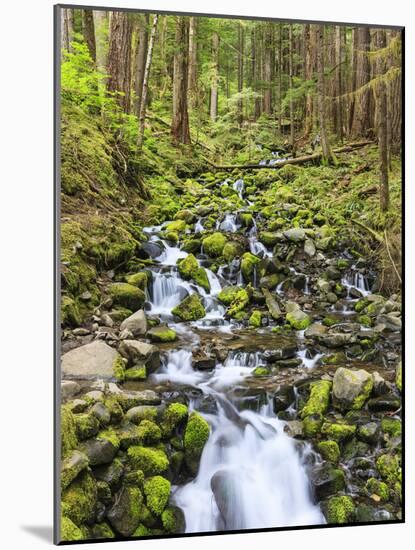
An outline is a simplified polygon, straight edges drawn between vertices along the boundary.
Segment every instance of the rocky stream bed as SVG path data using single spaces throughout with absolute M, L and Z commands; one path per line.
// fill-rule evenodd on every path
M 108 271 L 103 282 L 101 302 L 87 321 L 62 331 L 61 437 L 62 539 L 67 540 L 156 536 L 167 534 L 396 520 L 400 518 L 401 480 L 401 305 L 398 295 L 386 297 L 378 293 L 377 274 L 370 262 L 356 255 L 345 239 L 336 239 L 317 212 L 301 225 L 302 209 L 284 201 L 270 220 L 255 209 L 255 195 L 248 192 L 243 177 L 230 177 L 210 187 L 213 194 L 237 194 L 239 208 L 222 212 L 201 204 L 179 211 L 173 220 L 143 229 L 145 239 L 139 253 L 142 269 L 122 275 Z M 70 303 L 64 315 L 71 318 Z

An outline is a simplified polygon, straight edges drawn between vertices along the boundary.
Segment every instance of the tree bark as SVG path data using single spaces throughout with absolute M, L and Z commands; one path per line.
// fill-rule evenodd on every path
M 116 99 L 123 111 L 127 113 L 130 111 L 131 89 L 131 58 L 132 24 L 131 17 L 128 13 L 122 12 L 112 12 L 111 17 L 107 68 L 109 76 L 107 82 L 107 90 L 112 94 L 116 94 Z
M 219 68 L 219 47 L 220 41 L 218 32 L 214 32 L 212 38 L 212 54 L 213 70 L 211 86 L 210 91 L 210 117 L 212 122 L 215 122 L 217 118 L 218 108 L 218 90 Z
M 106 50 L 105 37 L 106 31 L 108 27 L 108 19 L 107 12 L 103 10 L 93 10 L 94 28 L 95 34 L 96 56 L 96 64 L 97 68 L 100 72 L 104 73 L 106 69 Z
M 188 71 L 189 24 L 188 17 L 177 17 L 175 40 L 176 49 L 174 54 L 173 81 L 173 111 L 171 133 L 174 144 L 190 144 L 190 133 L 188 116 L 187 95 Z
M 94 63 L 96 63 L 96 50 L 95 31 L 94 24 L 93 11 L 89 9 L 83 9 L 82 12 L 82 26 L 83 36 L 86 44 L 87 44 L 90 55 Z
M 272 112 L 272 45 L 271 24 L 267 23 L 265 29 L 264 52 L 264 81 L 265 86 L 263 102 L 263 110 L 265 114 L 271 116 Z
M 134 111 L 138 117 L 140 113 L 144 76 L 146 64 L 148 44 L 148 37 L 149 14 L 139 16 L 137 34 L 136 54 L 135 57 L 135 71 L 134 88 L 135 94 L 134 107 Z
M 73 40 L 74 30 L 74 16 L 73 9 L 69 8 L 62 8 L 61 23 L 62 43 L 61 45 L 63 50 L 67 52 L 71 52 L 71 44 Z
M 313 61 L 314 45 L 314 41 L 313 39 L 315 34 L 314 30 L 314 26 L 307 24 L 304 25 L 305 59 L 305 67 L 304 69 L 306 81 L 311 81 L 313 77 L 314 65 Z M 308 138 L 312 132 L 313 128 L 313 95 L 311 91 L 308 91 L 306 96 L 305 107 L 305 122 L 304 137 Z
M 237 84 L 238 88 L 238 93 L 242 93 L 243 89 L 244 62 L 244 29 L 241 23 L 239 21 L 238 28 L 238 80 Z M 243 119 L 243 102 L 242 98 L 239 98 L 238 103 L 238 122 L 241 126 Z
M 354 53 L 356 57 L 356 74 L 355 89 L 358 92 L 355 99 L 355 106 L 353 115 L 352 128 L 351 132 L 353 136 L 360 136 L 369 137 L 373 133 L 372 98 L 372 92 L 370 88 L 360 92 L 358 91 L 367 84 L 371 78 L 370 61 L 368 55 L 370 48 L 370 29 L 367 27 L 360 27 L 356 29 L 357 35 L 357 46 Z
M 189 56 L 188 79 L 188 85 L 189 103 L 191 108 L 197 107 L 198 103 L 197 76 L 197 17 L 189 17 Z
M 291 95 L 290 96 L 289 108 L 290 112 L 290 139 L 291 151 L 294 151 L 295 132 L 294 123 L 294 102 L 292 97 L 293 83 L 293 27 L 291 23 L 289 26 L 289 86 Z
M 343 103 L 342 96 L 343 92 L 342 79 L 342 27 L 336 25 L 335 32 L 335 52 L 336 74 L 336 84 L 335 88 L 336 102 L 336 128 L 338 137 L 341 143 L 343 140 Z
M 141 151 L 143 143 L 147 101 L 149 77 L 152 61 L 153 49 L 157 30 L 158 18 L 159 17 L 156 13 L 153 18 L 153 22 L 148 46 L 144 73 L 143 78 L 142 90 L 139 115 L 139 125 L 137 143 L 138 150 Z
M 334 160 L 332 152 L 329 143 L 327 134 L 326 121 L 325 90 L 324 61 L 323 62 L 324 50 L 324 25 L 318 25 L 317 30 L 317 61 L 318 83 L 317 87 L 318 97 L 318 108 L 320 131 L 320 135 L 322 150 L 323 160 L 330 163 Z
M 378 138 L 379 156 L 379 166 L 380 178 L 379 187 L 380 209 L 383 211 L 387 211 L 389 207 L 389 190 L 388 167 L 388 147 L 387 124 L 387 104 L 386 85 L 384 81 L 380 79 L 375 86 L 376 108 L 376 121 Z M 378 49 L 382 49 L 386 47 L 386 34 L 384 29 L 378 29 L 375 31 L 376 37 L 376 45 Z M 385 71 L 385 62 L 382 55 L 378 55 L 376 61 L 376 69 L 377 77 L 384 75 Z

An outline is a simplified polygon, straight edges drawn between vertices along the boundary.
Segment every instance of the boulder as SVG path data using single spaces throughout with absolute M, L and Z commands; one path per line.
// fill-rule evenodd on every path
M 295 397 L 294 388 L 292 385 L 282 385 L 275 393 L 273 399 L 273 408 L 275 413 L 277 413 L 285 410 L 295 401 Z
M 177 317 L 183 321 L 194 321 L 203 318 L 205 315 L 205 309 L 201 301 L 199 296 L 196 294 L 191 294 L 184 299 L 179 305 L 172 309 L 172 313 Z
M 122 535 L 127 537 L 132 535 L 137 528 L 140 522 L 143 502 L 143 496 L 140 489 L 138 487 L 128 486 L 124 486 L 116 496 L 114 504 L 108 512 L 107 517 L 113 528 Z
M 302 311 L 303 310 L 298 309 L 298 310 L 293 311 L 286 314 L 286 319 L 293 329 L 298 330 L 304 330 L 310 325 L 312 321 L 309 315 Z
M 317 338 L 322 336 L 326 334 L 328 330 L 329 329 L 325 326 L 319 323 L 313 323 L 312 325 L 307 328 L 304 334 L 306 338 Z
M 96 466 L 111 463 L 114 459 L 118 449 L 113 444 L 109 439 L 103 438 L 95 438 L 86 440 L 80 447 L 81 451 L 88 457 L 89 463 L 92 466 Z
M 65 400 L 71 398 L 79 393 L 81 389 L 79 384 L 74 381 L 68 380 L 63 380 L 61 383 L 61 394 L 62 400 Z
M 161 402 L 160 396 L 152 390 L 148 390 L 138 391 L 126 391 L 120 392 L 117 396 L 119 402 L 124 411 L 127 411 L 132 408 L 143 405 L 159 405 Z
M 101 340 L 95 341 L 74 349 L 66 353 L 62 356 L 62 376 L 67 378 L 84 379 L 94 379 L 98 378 L 106 380 L 119 379 L 123 363 L 121 357 L 117 351 Z
M 157 326 L 149 330 L 147 335 L 152 342 L 158 342 L 162 343 L 175 341 L 177 336 L 176 331 L 172 329 L 165 325 Z
M 120 354 L 127 359 L 131 365 L 143 363 L 146 365 L 148 374 L 156 371 L 160 366 L 160 355 L 157 347 L 148 343 L 136 340 L 124 340 L 119 347 Z
M 292 242 L 299 243 L 297 242 L 305 241 L 306 237 L 306 233 L 304 229 L 300 228 L 292 228 L 283 232 L 284 235 L 286 239 Z
M 63 491 L 78 475 L 83 470 L 88 467 L 89 461 L 87 455 L 77 450 L 73 450 L 61 463 L 61 473 L 60 475 L 61 487 Z
M 127 308 L 133 311 L 139 310 L 143 306 L 145 299 L 145 294 L 142 290 L 135 286 L 128 283 L 123 283 L 119 282 L 117 283 L 113 283 L 108 287 L 108 292 L 112 299 L 114 304 L 123 307 Z
M 262 291 L 265 298 L 265 301 L 271 316 L 274 320 L 278 320 L 281 316 L 282 315 L 281 310 L 278 304 L 278 303 L 269 290 L 263 287 Z
M 335 407 L 345 410 L 360 410 L 370 395 L 373 387 L 373 378 L 368 372 L 362 369 L 357 370 L 353 370 L 341 367 L 336 370 L 333 380 L 333 403 Z
M 326 462 L 313 469 L 311 476 L 311 481 L 317 501 L 319 501 L 333 494 L 343 490 L 345 487 L 345 475 L 343 471 Z
M 304 251 L 307 256 L 312 257 L 316 254 L 316 248 L 314 243 L 313 240 L 309 239 L 306 239 L 304 243 Z
M 120 327 L 120 331 L 127 330 L 131 332 L 133 336 L 141 336 L 146 334 L 147 330 L 147 320 L 144 311 L 140 309 L 132 315 L 128 317 L 121 323 Z

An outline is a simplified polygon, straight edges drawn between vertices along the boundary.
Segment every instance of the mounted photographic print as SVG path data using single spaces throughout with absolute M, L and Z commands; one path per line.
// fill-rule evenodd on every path
M 402 421 L 403 417 L 402 348 L 403 28 L 144 11 L 63 5 L 55 7 L 56 69 L 56 349 L 55 543 L 103 541 L 396 522 L 404 522 Z

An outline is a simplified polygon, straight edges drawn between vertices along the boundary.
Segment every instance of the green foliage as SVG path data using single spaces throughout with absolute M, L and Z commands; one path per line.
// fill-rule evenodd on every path
M 157 516 L 161 516 L 161 515 L 169 500 L 171 484 L 168 480 L 160 476 L 154 476 L 147 480 L 144 485 L 144 491 L 148 508 L 153 513 Z

